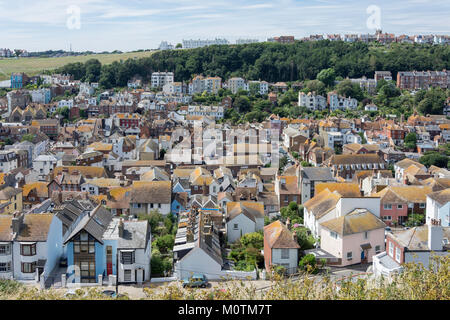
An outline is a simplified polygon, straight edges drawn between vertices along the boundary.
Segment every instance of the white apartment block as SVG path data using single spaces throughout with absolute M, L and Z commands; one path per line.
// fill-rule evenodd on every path
M 233 77 L 228 80 L 227 86 L 230 91 L 234 94 L 236 94 L 239 90 L 243 90 L 248 91 L 249 88 L 247 83 L 246 83 L 245 79 L 238 77 Z
M 211 117 L 217 119 L 222 119 L 224 116 L 224 110 L 222 106 L 190 106 L 189 105 L 187 114 L 191 116 L 206 116 Z
M 154 72 L 153 74 L 152 72 L 151 83 L 151 87 L 154 88 L 162 88 L 165 84 L 174 82 L 174 73 L 172 72 Z
M 203 47 L 213 45 L 226 45 L 230 44 L 228 40 L 224 39 L 217 39 L 217 38 L 214 40 L 199 40 L 201 39 L 195 40 L 183 40 L 182 43 L 183 49 L 191 49 Z
M 328 102 L 330 109 L 330 111 L 341 110 L 354 110 L 357 108 L 358 102 L 356 99 L 349 97 L 350 98 L 343 97 L 337 94 L 337 92 L 331 92 L 329 93 L 328 94 Z
M 180 82 L 172 82 L 170 83 L 166 83 L 163 87 L 163 92 L 166 94 L 182 94 L 183 92 L 183 84 Z
M 74 103 L 73 99 L 69 100 L 62 100 L 58 102 L 58 108 L 67 107 L 70 109 L 73 108 Z
M 194 78 L 189 85 L 189 94 L 203 93 L 204 92 L 210 93 L 217 94 L 219 90 L 222 86 L 222 79 L 219 77 L 206 77 L 206 78 L 200 75 L 195 77 Z
M 260 41 L 257 39 L 237 39 L 236 42 L 237 45 L 248 44 L 254 43 L 258 43 Z
M 322 110 L 326 108 L 326 104 L 327 102 L 325 97 L 319 95 L 315 95 L 315 92 L 306 94 L 300 91 L 299 95 L 298 106 L 303 107 L 305 107 L 310 110 Z

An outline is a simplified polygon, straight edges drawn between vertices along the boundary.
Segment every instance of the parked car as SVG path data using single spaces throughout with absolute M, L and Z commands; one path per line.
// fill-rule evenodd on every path
M 105 290 L 102 292 L 105 296 L 106 295 L 113 298 L 120 298 L 126 296 L 122 294 L 117 294 L 116 291 L 112 290 Z
M 195 274 L 188 278 L 184 279 L 183 282 L 183 288 L 189 287 L 191 288 L 195 287 L 206 288 L 208 284 L 208 282 L 204 274 Z

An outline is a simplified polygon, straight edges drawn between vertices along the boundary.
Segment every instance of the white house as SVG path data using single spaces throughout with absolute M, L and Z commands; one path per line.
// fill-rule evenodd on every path
M 58 108 L 61 108 L 66 107 L 70 109 L 73 108 L 74 104 L 74 100 L 72 99 L 68 100 L 62 100 L 58 102 Z
M 304 205 L 304 223 L 307 228 L 311 230 L 313 236 L 317 238 L 321 235 L 321 223 L 336 218 L 346 215 L 356 209 L 366 209 L 376 216 L 380 217 L 380 197 L 358 197 L 342 196 L 338 191 L 332 192 L 327 189 L 325 189 L 314 197 L 307 201 Z
M 104 234 L 102 239 L 106 243 L 117 242 L 118 266 L 118 283 L 136 283 L 140 284 L 150 279 L 151 243 L 152 239 L 150 226 L 147 221 L 124 221 L 121 219 L 113 219 L 110 223 Z
M 450 189 L 444 189 L 444 190 L 432 193 L 427 195 L 426 206 L 426 224 L 430 224 L 432 219 L 436 220 L 440 220 L 443 227 L 450 227 Z
M 325 97 L 310 92 L 307 94 L 300 92 L 299 95 L 298 106 L 303 107 L 305 107 L 310 110 L 323 110 L 326 108 L 326 104 L 327 102 Z
M 15 152 L 13 151 L 1 150 L 0 153 L 0 172 L 7 173 L 17 168 L 18 166 L 17 156 Z
M 51 272 L 59 262 L 63 252 L 62 239 L 62 222 L 52 214 L 22 214 L 24 213 L 13 216 L 4 216 L 0 217 L 1 224 L 0 231 L 0 278 L 6 279 L 27 280 L 39 282 L 40 281 L 45 282 Z
M 45 180 L 48 174 L 54 169 L 57 164 L 58 159 L 52 155 L 39 155 L 38 157 L 33 160 L 33 171 L 34 171 L 39 175 L 39 179 L 41 180 Z
M 218 232 L 208 214 L 201 213 L 197 216 L 191 211 L 188 217 L 180 216 L 179 226 L 177 233 L 173 250 L 174 256 L 174 266 L 175 274 L 178 279 L 185 279 L 194 274 L 204 274 L 207 279 L 220 279 L 226 274 L 222 273 L 223 262 Z M 195 222 L 192 225 L 187 223 L 189 221 Z
M 424 268 L 428 268 L 432 254 L 436 256 L 444 256 L 449 254 L 450 244 L 450 227 L 442 227 L 438 220 L 432 220 L 426 225 L 416 227 L 406 230 L 399 231 L 395 233 L 388 233 L 386 237 L 386 251 L 375 256 L 373 260 L 373 272 L 376 277 L 383 276 L 391 280 L 393 274 L 403 271 L 403 263 L 422 263 Z
M 328 102 L 330 109 L 330 111 L 341 110 L 354 110 L 357 108 L 358 102 L 356 99 L 349 97 L 350 98 L 343 97 L 337 94 L 337 92 L 331 92 L 329 93 L 328 94 Z
M 285 268 L 287 273 L 290 274 L 297 272 L 298 260 L 298 251 L 300 247 L 295 237 L 291 233 L 285 225 L 278 220 L 264 227 L 264 249 L 265 267 L 267 271 L 271 269 L 272 266 L 281 266 Z
M 171 211 L 171 181 L 135 181 L 132 186 L 131 194 L 130 207 L 131 213 L 135 215 L 142 214 L 149 214 L 153 210 L 157 210 L 164 215 L 168 215 Z
M 259 202 L 251 202 L 246 201 L 242 202 L 227 202 L 227 217 L 226 221 L 227 238 L 229 243 L 233 243 L 240 239 L 241 236 L 248 233 L 252 233 L 263 229 L 264 225 L 264 204 Z
M 162 88 L 166 83 L 170 83 L 174 82 L 174 73 L 172 72 L 153 72 L 151 78 L 151 87 L 154 88 Z

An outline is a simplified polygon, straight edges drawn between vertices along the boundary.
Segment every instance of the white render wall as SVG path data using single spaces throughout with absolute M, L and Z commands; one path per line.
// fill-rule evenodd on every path
M 338 202 L 336 206 L 336 217 L 343 216 L 351 212 L 356 209 L 366 209 L 375 215 L 375 216 L 380 217 L 380 198 L 369 198 L 366 197 L 362 198 L 341 198 Z
M 36 272 L 30 273 L 21 273 L 21 262 L 28 263 L 37 262 L 41 259 L 47 259 L 47 242 L 36 242 L 36 255 L 32 256 L 22 256 L 20 253 L 20 249 L 21 243 L 34 243 L 32 242 L 14 242 L 13 248 L 14 260 L 14 279 L 19 280 L 35 280 L 36 276 Z
M 176 264 L 175 269 L 178 279 L 182 279 L 189 278 L 193 273 L 197 273 L 204 274 L 208 280 L 217 279 L 221 279 L 222 275 L 222 266 L 209 256 L 203 249 L 197 247 L 194 248 L 179 261 Z
M 252 221 L 243 214 L 240 214 L 233 219 L 227 222 L 226 226 L 227 234 L 227 238 L 229 243 L 233 243 L 240 239 L 241 236 L 248 233 L 252 233 L 256 231 L 257 231 L 255 222 Z M 238 228 L 236 231 L 234 228 L 234 224 L 238 224 Z
M 272 251 L 272 265 L 276 265 L 289 264 L 289 269 L 291 270 L 297 267 L 298 263 L 298 249 L 293 248 L 289 249 L 289 258 L 287 259 L 282 259 L 281 256 L 282 249 L 273 248 Z

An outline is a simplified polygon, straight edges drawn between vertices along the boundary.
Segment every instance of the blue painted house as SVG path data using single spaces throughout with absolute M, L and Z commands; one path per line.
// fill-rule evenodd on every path
M 28 76 L 24 73 L 12 73 L 11 76 L 11 88 L 16 89 L 20 89 L 28 83 Z
M 97 206 L 94 210 L 83 212 L 68 230 L 65 237 L 64 244 L 67 248 L 66 252 L 67 256 L 68 270 L 68 280 L 73 274 L 75 269 L 79 269 L 80 283 L 97 283 L 99 275 L 107 275 L 116 273 L 115 257 L 117 249 L 113 242 L 104 242 L 103 235 L 112 220 L 113 216 L 109 211 L 101 206 Z M 109 256 L 105 257 L 106 253 Z
M 118 275 L 118 283 L 141 283 L 150 279 L 151 241 L 151 230 L 148 221 L 125 221 L 117 218 L 113 219 L 111 212 L 100 205 L 91 211 L 87 211 L 80 216 L 67 231 L 64 243 L 67 248 L 66 252 L 68 265 L 68 281 L 74 282 L 78 279 L 73 276 L 75 270 L 79 270 L 79 282 L 84 283 L 97 283 L 100 275 L 105 279 L 110 275 Z
M 189 196 L 187 192 L 181 192 L 175 194 L 171 205 L 171 210 L 172 214 L 176 214 L 177 216 L 180 212 L 184 212 L 188 208 Z
M 172 192 L 175 193 L 181 193 L 186 192 L 188 195 L 189 196 L 191 195 L 191 191 L 189 183 L 190 182 L 186 179 L 176 179 L 173 183 L 173 187 Z

